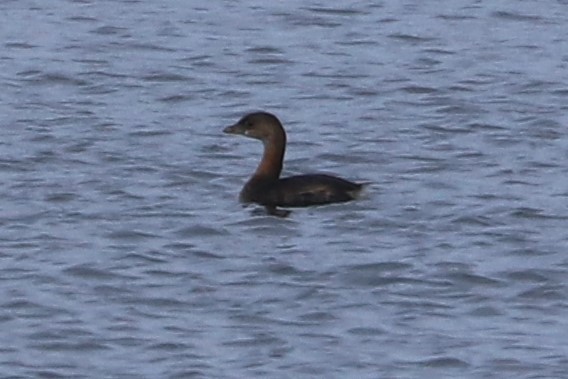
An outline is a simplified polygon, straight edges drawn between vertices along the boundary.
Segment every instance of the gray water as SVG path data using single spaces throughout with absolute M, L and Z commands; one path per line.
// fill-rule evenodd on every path
M 0 378 L 568 378 L 568 1 L 359 1 L 347 3 L 316 1 L 14 1 L 0 1 Z M 290 136 L 284 174 L 327 172 L 370 184 L 365 196 L 357 202 L 297 210 L 284 220 L 237 204 L 238 191 L 257 165 L 262 148 L 259 142 L 220 133 L 247 112 L 259 108 L 279 115 Z

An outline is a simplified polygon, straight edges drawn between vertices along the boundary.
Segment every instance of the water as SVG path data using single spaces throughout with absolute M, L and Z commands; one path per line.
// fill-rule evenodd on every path
M 39 1 L 2 1 L 0 68 L 0 377 L 5 378 L 267 378 L 564 378 L 568 377 L 568 236 L 568 132 L 567 1 L 530 1 L 354 2 L 341 6 L 318 1 L 261 2 Z M 221 129 L 255 108 L 273 112 L 281 118 L 290 134 L 285 174 L 324 171 L 372 184 L 366 196 L 357 202 L 294 211 L 287 220 L 266 216 L 237 204 L 238 191 L 257 163 L 262 147 L 255 141 L 223 135 Z

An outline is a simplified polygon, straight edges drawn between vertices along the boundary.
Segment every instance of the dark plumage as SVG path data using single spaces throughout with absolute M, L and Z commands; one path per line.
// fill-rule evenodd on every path
M 246 183 L 241 192 L 239 198 L 242 203 L 255 203 L 265 206 L 269 213 L 281 216 L 286 216 L 289 212 L 275 209 L 279 207 L 301 207 L 351 201 L 356 198 L 361 191 L 363 185 L 330 175 L 316 174 L 294 176 L 280 179 L 286 144 L 286 134 L 280 122 L 274 115 L 264 112 L 257 112 L 246 115 L 235 124 L 224 129 L 224 133 L 239 134 L 262 141 L 264 145 L 264 152 L 260 163 L 250 180 Z

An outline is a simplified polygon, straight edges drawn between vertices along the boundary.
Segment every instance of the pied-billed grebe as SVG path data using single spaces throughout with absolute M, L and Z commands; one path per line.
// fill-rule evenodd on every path
M 255 112 L 242 117 L 237 123 L 224 129 L 223 133 L 238 134 L 263 141 L 264 147 L 263 157 L 254 174 L 244 186 L 239 198 L 242 203 L 256 203 L 264 206 L 270 215 L 285 216 L 290 212 L 276 209 L 279 207 L 301 207 L 351 201 L 356 198 L 361 192 L 363 185 L 330 175 L 321 174 L 299 175 L 280 179 L 286 144 L 286 134 L 280 122 L 274 115 L 264 112 Z

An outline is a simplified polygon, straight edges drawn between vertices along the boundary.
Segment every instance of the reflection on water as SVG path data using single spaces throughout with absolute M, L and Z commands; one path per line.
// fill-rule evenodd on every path
M 568 84 L 564 8 L 561 2 L 542 5 L 534 1 L 487 4 L 461 1 L 444 4 L 413 3 L 326 5 L 317 2 L 188 4 L 180 2 L 21 2 L 3 2 L 0 121 L 0 212 L 1 372 L 10 377 L 119 377 L 123 378 L 250 377 L 563 377 L 568 366 L 565 352 L 567 245 L 566 134 Z M 287 220 L 271 217 L 237 203 L 237 193 L 260 159 L 260 144 L 225 137 L 220 130 L 251 109 L 270 110 L 282 119 L 290 137 L 284 173 L 328 172 L 372 183 L 366 197 L 354 203 L 295 210 Z

